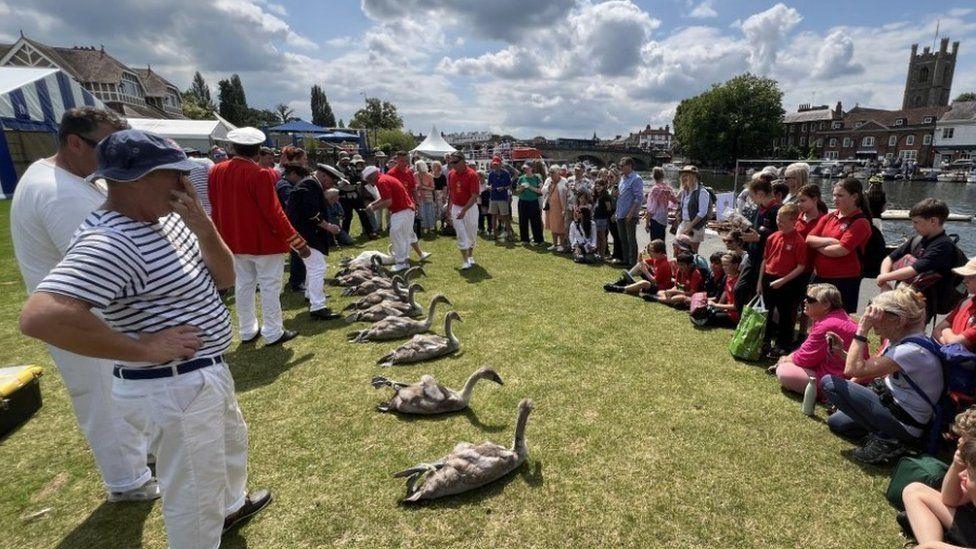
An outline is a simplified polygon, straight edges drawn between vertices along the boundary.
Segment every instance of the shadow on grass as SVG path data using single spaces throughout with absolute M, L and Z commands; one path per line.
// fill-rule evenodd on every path
M 246 539 L 242 535 L 241 529 L 237 528 L 223 537 L 221 541 L 220 547 L 227 549 L 246 549 L 248 546 Z
M 458 415 L 462 415 L 474 426 L 481 430 L 491 433 L 500 432 L 509 428 L 507 424 L 495 425 L 484 424 L 478 417 L 476 413 L 469 407 L 460 412 L 456 412 L 428 415 L 401 414 L 393 412 L 390 413 L 395 416 L 397 420 L 403 423 L 426 422 L 440 422 L 451 418 Z
M 65 536 L 56 547 L 60 549 L 76 549 L 82 547 L 107 547 L 120 548 L 141 546 L 145 522 L 155 502 L 110 503 L 103 502 L 81 523 Z M 111 538 L 106 538 L 106 532 L 111 532 Z
M 501 494 L 505 487 L 517 478 L 521 478 L 528 487 L 535 488 L 542 486 L 544 482 L 542 461 L 536 461 L 531 466 L 528 462 L 501 478 L 483 487 L 459 494 L 434 500 L 422 501 L 417 503 L 399 502 L 399 507 L 409 511 L 414 511 L 424 509 L 453 509 L 465 506 L 481 504 Z M 490 513 L 491 509 L 487 508 L 485 513 Z
M 469 283 L 476 283 L 493 278 L 489 272 L 484 267 L 479 264 L 475 264 L 474 266 L 466 270 L 462 270 L 458 269 L 458 271 L 463 278 Z
M 225 355 L 235 381 L 237 392 L 243 392 L 272 383 L 283 373 L 298 365 L 309 361 L 314 357 L 314 353 L 308 353 L 293 359 L 294 351 L 286 347 L 280 345 L 272 347 L 265 346 L 255 347 L 251 344 L 240 344 L 237 348 Z M 248 355 L 246 361 L 237 359 L 244 353 Z

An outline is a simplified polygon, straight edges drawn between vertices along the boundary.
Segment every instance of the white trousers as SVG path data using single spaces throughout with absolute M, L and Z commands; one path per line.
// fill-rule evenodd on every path
M 235 397 L 233 379 L 226 364 L 218 364 L 175 377 L 147 380 L 130 380 L 114 379 L 113 395 L 125 420 L 133 429 L 147 432 L 156 439 L 156 470 L 162 494 L 162 510 L 169 547 L 173 549 L 212 549 L 219 546 L 225 517 L 241 508 L 245 502 L 247 477 L 247 428 Z
M 418 241 L 413 229 L 415 214 L 413 210 L 407 209 L 391 214 L 389 224 L 390 229 L 389 232 L 392 249 L 395 260 L 399 264 L 407 262 L 411 245 Z
M 326 297 L 324 289 L 324 280 L 327 267 L 327 263 L 326 256 L 318 250 L 310 248 L 310 256 L 303 259 L 306 269 L 306 294 L 310 302 L 309 311 L 315 311 L 320 310 L 326 307 Z
M 146 464 L 148 445 L 146 434 L 142 431 L 134 430 L 123 420 L 121 413 L 112 397 L 113 375 L 113 361 L 81 356 L 52 346 L 46 346 L 61 375 L 70 397 L 77 421 L 92 450 L 96 464 L 108 491 L 121 492 L 140 487 L 152 476 Z
M 258 323 L 255 307 L 255 288 L 260 286 L 262 317 L 260 332 L 266 342 L 276 341 L 283 333 L 283 320 L 280 300 L 285 254 L 263 255 L 256 255 L 234 254 L 235 282 L 235 297 L 239 326 L 240 337 L 245 340 L 254 337 L 258 331 Z
M 479 211 L 479 205 L 472 206 L 465 214 L 462 220 L 456 219 L 464 207 L 453 204 L 451 206 L 451 219 L 456 232 L 458 248 L 462 250 L 474 249 L 476 243 L 477 235 Z

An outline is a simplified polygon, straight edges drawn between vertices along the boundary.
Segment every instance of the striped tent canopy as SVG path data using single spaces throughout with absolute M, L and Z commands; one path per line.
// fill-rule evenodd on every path
M 104 104 L 60 69 L 47 68 L 0 67 L 0 126 L 11 130 L 56 132 L 61 117 L 67 109 L 85 105 L 104 108 Z

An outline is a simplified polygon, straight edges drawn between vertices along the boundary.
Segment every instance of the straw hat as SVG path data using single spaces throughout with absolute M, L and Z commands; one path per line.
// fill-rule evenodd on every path
M 976 257 L 968 261 L 965 265 L 951 269 L 954 273 L 964 277 L 976 275 Z

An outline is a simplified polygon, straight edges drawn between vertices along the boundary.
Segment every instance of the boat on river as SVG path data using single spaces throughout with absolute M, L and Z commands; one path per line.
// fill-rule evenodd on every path
M 909 214 L 910 210 L 894 209 L 888 209 L 881 213 L 881 219 L 886 220 L 910 220 Z M 950 213 L 947 221 L 958 221 L 967 222 L 972 221 L 974 215 L 970 214 Z

